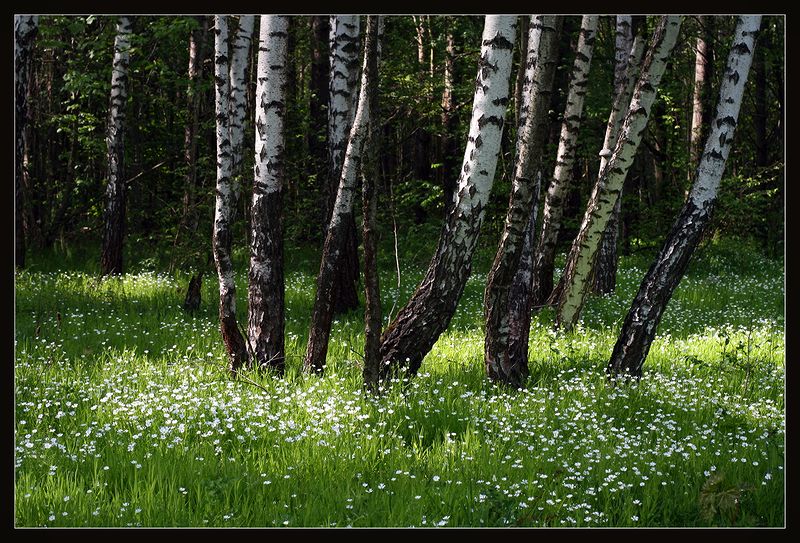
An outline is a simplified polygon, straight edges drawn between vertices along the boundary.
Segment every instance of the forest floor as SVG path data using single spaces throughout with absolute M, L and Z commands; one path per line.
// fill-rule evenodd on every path
M 502 389 L 486 380 L 483 367 L 482 300 L 490 254 L 480 255 L 454 319 L 413 379 L 392 382 L 378 398 L 362 393 L 360 369 L 364 318 L 361 309 L 334 321 L 326 373 L 321 378 L 300 372 L 319 258 L 313 251 L 287 250 L 286 291 L 287 375 L 282 379 L 251 373 L 248 381 L 228 379 L 217 317 L 217 287 L 214 273 L 205 274 L 202 308 L 192 316 L 180 309 L 189 275 L 158 272 L 140 262 L 131 274 L 101 281 L 79 255 L 31 258 L 29 269 L 16 274 L 15 383 L 15 523 L 16 527 L 101 526 L 395 527 L 570 526 L 785 526 L 785 406 L 784 266 L 738 243 L 704 244 L 668 306 L 639 383 L 610 387 L 603 372 L 622 321 L 652 255 L 621 257 L 617 292 L 589 300 L 580 325 L 569 334 L 554 333 L 552 310 L 535 315 L 530 336 L 531 378 L 523 390 Z M 385 323 L 408 298 L 425 270 L 425 254 L 402 255 L 399 288 L 391 253 L 382 261 L 381 282 Z M 246 277 L 243 254 L 238 254 L 237 292 L 240 323 L 246 320 Z

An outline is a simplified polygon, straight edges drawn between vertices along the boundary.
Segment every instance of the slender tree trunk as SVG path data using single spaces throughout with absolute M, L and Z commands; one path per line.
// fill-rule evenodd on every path
M 241 184 L 240 179 L 243 175 L 242 168 L 242 161 L 244 153 L 244 132 L 247 113 L 246 89 L 248 80 L 246 73 L 255 22 L 255 16 L 249 15 L 241 15 L 238 19 L 238 30 L 233 38 L 231 55 L 229 60 L 230 82 L 229 116 L 230 120 L 231 154 L 231 176 L 237 180 L 234 184 L 237 201 Z
M 364 158 L 361 171 L 362 175 L 363 240 L 364 246 L 365 340 L 363 378 L 365 387 L 373 392 L 377 391 L 379 379 L 380 351 L 380 339 L 382 319 L 377 262 L 377 234 L 376 230 L 377 200 L 375 192 L 376 179 L 378 175 L 378 139 L 380 132 L 380 120 L 377 106 L 378 64 L 379 36 L 378 37 L 379 17 L 369 16 L 366 22 L 363 85 L 367 85 L 365 93 L 368 111 L 368 121 L 366 137 L 364 143 Z
M 370 113 L 366 94 L 369 87 L 370 70 L 362 70 L 361 86 L 356 104 L 355 115 L 352 124 L 342 165 L 337 195 L 333 208 L 324 243 L 320 268 L 317 278 L 316 292 L 304 365 L 306 371 L 320 373 L 324 371 L 329 340 L 338 270 L 346 256 L 347 233 L 350 223 L 354 224 L 353 200 L 357 182 L 357 174 L 361 165 L 364 139 L 367 133 Z
M 715 116 L 698 166 L 692 190 L 657 257 L 644 278 L 624 322 L 607 367 L 608 375 L 640 377 L 643 365 L 662 315 L 674 291 L 684 274 L 690 259 L 711 216 L 720 182 L 733 140 L 744 89 L 752 61 L 756 39 L 762 16 L 740 16 L 738 20 L 721 85 Z
M 713 16 L 699 16 L 701 31 L 696 41 L 695 65 L 691 130 L 690 135 L 690 172 L 695 168 L 699 161 L 701 152 L 701 143 L 705 126 L 708 120 L 707 109 L 705 103 L 710 92 L 712 43 L 710 33 L 708 28 L 713 20 Z
M 127 88 L 131 27 L 130 17 L 120 17 L 116 27 L 109 110 L 106 138 L 108 153 L 108 159 L 104 237 L 102 246 L 101 263 L 101 275 L 123 274 L 123 243 L 125 228 L 126 189 L 124 175 L 124 152 L 125 104 L 127 97 Z
M 591 63 L 596 32 L 599 16 L 583 16 L 563 119 L 554 174 L 547 191 L 544 202 L 541 231 L 534 255 L 534 269 L 533 306 L 539 306 L 545 303 L 553 289 L 553 276 L 555 255 L 565 204 L 565 199 L 573 182 L 572 172 L 575 158 L 575 153 Z
M 514 93 L 515 114 L 514 118 L 515 126 L 520 127 L 520 120 L 521 110 L 523 106 L 524 99 L 525 79 L 526 71 L 523 67 L 522 60 L 528 53 L 529 46 L 528 41 L 530 30 L 529 25 L 530 17 L 524 16 L 520 16 L 520 42 L 519 46 L 520 54 L 520 66 L 518 67 Z
M 609 118 L 601 156 L 599 172 L 605 167 L 611 151 L 616 145 L 617 139 L 624 120 L 624 111 L 630 101 L 636 81 L 644 52 L 644 40 L 640 37 L 634 41 L 631 16 L 617 16 L 617 23 L 615 52 L 614 99 L 611 113 Z M 593 286 L 593 291 L 598 294 L 609 294 L 615 290 L 618 260 L 617 251 L 617 244 L 619 229 L 619 219 L 622 200 L 621 193 L 614 206 L 601 242 L 596 262 Z
M 33 43 L 38 30 L 38 16 L 15 16 L 14 24 L 15 32 L 15 176 L 15 266 L 22 270 L 25 266 L 25 253 L 26 249 L 24 233 L 23 178 L 25 165 L 23 159 L 27 145 L 26 128 L 28 117 L 28 85 Z
M 239 192 L 236 179 L 232 177 L 232 159 L 230 123 L 229 53 L 230 41 L 227 16 L 215 15 L 215 110 L 216 114 L 217 170 L 215 210 L 212 246 L 219 280 L 220 304 L 219 310 L 221 333 L 229 360 L 228 370 L 233 374 L 237 373 L 242 367 L 248 364 L 249 357 L 245 340 L 240 331 L 236 317 L 236 296 L 235 275 L 231 255 L 232 236 L 231 227 Z
M 592 273 L 601 240 L 644 131 L 656 93 L 670 55 L 676 43 L 681 21 L 680 16 L 662 16 L 654 32 L 649 50 L 643 62 L 640 76 L 637 83 L 615 147 L 607 163 L 599 173 L 578 234 L 572 245 L 564 272 L 564 289 L 559 300 L 555 325 L 568 331 L 576 324 L 592 282 Z M 609 154 L 604 148 L 603 155 Z
M 754 124 L 754 132 L 756 167 L 766 167 L 769 163 L 769 151 L 767 137 L 767 124 L 768 112 L 766 95 L 767 93 L 767 85 L 765 63 L 765 52 L 770 49 L 769 38 L 769 33 L 765 32 L 760 38 L 763 44 L 756 52 L 753 62 L 754 79 L 755 87 L 755 109 L 753 118 Z
M 479 67 L 476 82 L 469 136 L 459 179 L 456 201 L 444 225 L 436 250 L 425 277 L 409 301 L 383 334 L 381 345 L 381 377 L 385 378 L 405 367 L 410 374 L 415 375 L 423 359 L 449 324 L 471 271 L 472 260 L 495 173 L 509 94 L 511 69 L 516 29 L 516 16 L 485 16 Z
M 457 176 L 458 160 L 458 146 L 456 138 L 457 121 L 454 96 L 455 64 L 455 43 L 453 31 L 453 18 L 448 16 L 448 29 L 446 35 L 446 45 L 444 61 L 444 69 L 441 122 L 442 126 L 442 133 L 440 141 L 440 147 L 442 155 L 442 165 L 440 169 L 442 182 L 444 206 L 444 216 L 447 217 L 455 201 L 458 175 Z
M 338 15 L 330 17 L 330 82 L 328 120 L 328 139 L 330 159 L 330 175 L 327 224 L 329 224 L 337 196 L 346 148 L 356 108 L 356 84 L 358 75 L 360 22 L 359 16 L 349 16 Z M 355 216 L 351 215 L 345 217 L 345 243 L 342 250 L 344 254 L 335 270 L 336 276 L 333 289 L 334 315 L 342 314 L 356 308 L 359 304 L 357 290 L 359 274 L 358 242 L 356 236 Z
M 323 238 L 329 217 L 328 200 L 330 191 L 331 177 L 329 170 L 327 122 L 327 116 L 329 100 L 329 37 L 330 31 L 329 16 L 311 16 L 311 33 L 312 55 L 310 74 L 309 129 L 308 142 L 311 168 L 308 175 L 315 175 L 319 192 L 319 222 Z
M 285 129 L 284 124 L 286 109 L 285 97 L 288 27 L 288 16 L 261 16 L 256 95 L 254 179 L 252 203 L 252 227 L 249 276 L 249 341 L 258 369 L 272 369 L 282 376 L 285 364 L 284 335 L 284 285 L 283 262 L 282 190 L 285 167 Z
M 485 330 L 485 362 L 488 378 L 517 388 L 522 386 L 528 375 L 527 360 L 512 359 L 509 349 L 509 295 L 511 285 L 518 268 L 527 226 L 530 222 L 531 209 L 539 203 L 533 200 L 534 195 L 538 198 L 538 191 L 536 172 L 541 171 L 542 157 L 549 126 L 548 110 L 550 105 L 558 52 L 557 39 L 556 16 L 533 15 L 530 19 L 529 46 L 524 67 L 525 74 L 516 145 L 516 158 L 509 205 L 498 249 L 488 277 L 484 300 Z

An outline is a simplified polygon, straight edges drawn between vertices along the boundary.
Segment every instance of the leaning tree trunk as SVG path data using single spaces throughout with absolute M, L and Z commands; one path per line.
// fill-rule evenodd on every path
M 349 225 L 354 223 L 353 200 L 363 148 L 363 141 L 367 133 L 370 113 L 366 94 L 370 84 L 368 77 L 372 75 L 369 70 L 363 69 L 355 116 L 352 123 L 342 166 L 336 199 L 334 203 L 324 243 L 320 268 L 317 278 L 316 293 L 304 363 L 304 370 L 322 374 L 325 367 L 338 278 L 338 270 L 344 263 L 347 251 Z
M 547 113 L 550 106 L 553 83 L 558 54 L 556 16 L 535 15 L 530 17 L 528 46 L 516 145 L 516 157 L 509 204 L 503 231 L 493 264 L 488 275 L 484 299 L 485 331 L 485 365 L 489 379 L 520 388 L 528 377 L 527 360 L 512 359 L 509 347 L 509 320 L 510 288 L 519 265 L 525 235 L 532 211 L 538 204 L 539 185 L 536 173 L 541 170 L 542 157 L 550 123 Z
M 330 63 L 328 125 L 328 137 L 330 168 L 330 177 L 326 224 L 330 223 L 337 194 L 348 140 L 356 109 L 356 85 L 358 76 L 360 21 L 359 16 L 330 16 Z M 357 290 L 359 274 L 358 242 L 356 236 L 355 218 L 351 215 L 345 218 L 345 243 L 342 249 L 344 253 L 335 271 L 336 275 L 334 290 L 334 314 L 342 314 L 356 308 L 359 304 Z
M 284 293 L 282 209 L 281 202 L 285 163 L 285 136 L 286 100 L 285 96 L 288 28 L 289 20 L 284 16 L 261 16 L 257 77 L 255 129 L 254 179 L 251 214 L 252 226 L 249 277 L 249 316 L 248 333 L 255 364 L 259 369 L 272 369 L 282 376 L 285 364 L 284 335 Z
M 20 269 L 25 268 L 25 251 L 23 193 L 23 161 L 26 145 L 27 100 L 29 75 L 33 42 L 38 30 L 38 16 L 15 16 L 14 26 L 15 30 L 15 153 L 15 266 Z
M 219 280 L 220 306 L 219 312 L 221 333 L 229 360 L 228 370 L 234 374 L 247 364 L 249 359 L 246 343 L 240 331 L 236 318 L 236 298 L 235 275 L 231 255 L 232 238 L 231 233 L 231 224 L 235 211 L 238 192 L 237 182 L 232 178 L 232 152 L 231 147 L 229 90 L 229 47 L 228 20 L 227 16 L 215 15 L 215 92 L 217 163 L 217 172 L 215 210 L 212 246 Z
M 681 22 L 681 16 L 662 16 L 654 32 L 649 50 L 643 62 L 641 73 L 638 80 L 614 150 L 602 149 L 601 156 L 611 154 L 608 162 L 599 173 L 578 234 L 572 245 L 564 272 L 564 287 L 558 302 L 556 326 L 568 331 L 576 324 L 592 283 L 592 273 L 599 247 L 610 216 L 621 191 L 623 183 L 642 137 L 667 62 L 676 42 Z
M 121 274 L 123 270 L 123 244 L 125 225 L 126 185 L 124 176 L 124 143 L 125 115 L 124 108 L 127 96 L 127 86 L 131 28 L 130 17 L 119 17 L 116 29 L 117 33 L 115 37 L 109 111 L 106 138 L 108 157 L 106 200 L 104 219 L 104 233 L 101 257 L 101 275 Z
M 607 372 L 612 376 L 629 376 L 638 378 L 666 306 L 686 270 L 690 259 L 711 216 L 719 185 L 732 144 L 745 86 L 752 61 L 756 38 L 762 16 L 743 16 L 738 18 L 733 41 L 723 76 L 715 115 L 696 174 L 692 190 L 657 257 L 644 278 L 624 322 L 607 367 Z
M 240 15 L 238 23 L 238 29 L 232 42 L 229 63 L 230 76 L 229 77 L 230 92 L 229 107 L 229 123 L 231 147 L 231 174 L 236 181 L 234 185 L 237 201 L 241 184 L 239 179 L 243 176 L 242 167 L 242 160 L 244 153 L 244 129 L 247 116 L 247 105 L 246 94 L 248 81 L 246 75 L 255 21 L 255 16 L 249 15 Z
M 561 226 L 566 197 L 573 182 L 572 173 L 584 100 L 588 84 L 588 78 L 599 16 L 583 16 L 562 124 L 554 173 L 546 193 L 542 214 L 542 224 L 539 238 L 534 255 L 534 269 L 533 306 L 540 306 L 546 302 L 553 289 L 553 276 L 556 245 Z
M 362 226 L 364 249 L 365 337 L 363 378 L 366 389 L 375 392 L 378 388 L 380 356 L 380 337 L 382 320 L 377 261 L 377 234 L 376 230 L 377 200 L 375 192 L 376 179 L 378 175 L 377 158 L 380 127 L 377 105 L 378 65 L 378 38 L 379 17 L 369 16 L 366 23 L 365 40 L 364 80 L 368 83 L 366 94 L 369 121 L 364 146 L 364 159 L 362 163 L 362 205 L 363 211 Z
M 632 33 L 631 16 L 617 16 L 617 24 L 615 54 L 616 59 L 614 81 L 615 96 L 607 127 L 603 149 L 614 149 L 624 119 L 624 112 L 631 98 L 644 52 L 644 40 L 639 36 L 634 40 Z M 622 199 L 620 194 L 613 209 L 604 233 L 598 253 L 593 282 L 593 292 L 600 294 L 607 294 L 613 292 L 616 286 L 618 225 Z M 598 171 L 602 171 L 608 161 L 609 155 L 603 152 Z
M 434 255 L 424 278 L 409 301 L 401 310 L 382 336 L 381 351 L 381 377 L 385 378 L 405 367 L 411 375 L 416 374 L 423 359 L 449 324 L 471 271 L 472 259 L 496 170 L 506 109 L 509 99 L 509 87 L 516 26 L 516 16 L 485 16 L 485 22 L 468 139 L 460 175 L 456 200 L 446 220 Z

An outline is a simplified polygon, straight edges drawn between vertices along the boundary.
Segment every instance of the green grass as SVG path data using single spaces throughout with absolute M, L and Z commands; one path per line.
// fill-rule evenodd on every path
M 190 317 L 180 308 L 188 276 L 137 269 L 121 278 L 98 281 L 77 250 L 74 257 L 33 255 L 29 269 L 16 275 L 15 446 L 15 525 L 21 526 L 784 526 L 785 363 L 783 265 L 731 244 L 719 243 L 702 248 L 670 303 L 638 385 L 609 387 L 602 373 L 622 321 L 651 255 L 622 258 L 616 294 L 589 300 L 581 324 L 569 335 L 552 332 L 553 312 L 538 313 L 531 329 L 531 378 L 525 390 L 509 391 L 490 384 L 483 374 L 482 295 L 491 249 L 480 252 L 456 316 L 413 380 L 393 383 L 378 398 L 362 394 L 359 367 L 363 339 L 361 310 L 334 321 L 327 373 L 321 379 L 301 372 L 318 258 L 314 250 L 287 250 L 287 375 L 282 379 L 250 374 L 262 388 L 226 378 L 217 318 L 215 277 L 205 276 L 202 310 Z M 401 286 L 397 288 L 391 253 L 382 254 L 383 314 L 404 304 L 422 275 L 430 251 L 418 249 L 401 254 Z M 239 320 L 246 314 L 244 256 L 238 253 Z

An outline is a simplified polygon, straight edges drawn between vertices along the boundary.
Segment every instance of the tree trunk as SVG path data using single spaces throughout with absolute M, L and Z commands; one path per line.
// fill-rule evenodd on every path
M 765 63 L 765 53 L 770 49 L 769 38 L 769 33 L 765 32 L 761 37 L 763 44 L 755 53 L 753 64 L 755 90 L 755 109 L 753 118 L 754 126 L 754 135 L 756 166 L 762 168 L 769 164 L 769 150 L 767 138 L 767 126 L 768 112 L 766 95 L 767 93 L 767 85 Z
M 509 94 L 511 69 L 516 26 L 516 16 L 486 16 L 468 140 L 459 179 L 456 201 L 444 225 L 436 250 L 425 277 L 409 301 L 383 334 L 381 345 L 381 377 L 386 378 L 405 367 L 411 375 L 416 373 L 423 359 L 449 324 L 470 274 L 473 256 L 495 173 Z
M 379 380 L 380 350 L 380 339 L 382 319 L 377 261 L 377 234 L 376 230 L 377 200 L 375 192 L 376 179 L 378 175 L 378 139 L 380 132 L 380 120 L 377 106 L 378 62 L 379 39 L 378 35 L 379 17 L 369 16 L 366 22 L 363 84 L 367 85 L 365 96 L 367 103 L 369 121 L 364 143 L 364 159 L 362 163 L 362 191 L 364 260 L 365 324 L 365 340 L 363 377 L 365 388 L 376 393 Z
M 123 273 L 123 243 L 125 227 L 126 185 L 124 177 L 124 156 L 125 104 L 127 96 L 127 88 L 131 27 L 130 17 L 120 17 L 116 27 L 109 110 L 106 138 L 108 153 L 108 159 L 104 237 L 101 256 L 101 272 L 103 276 Z
M 541 231 L 534 255 L 534 267 L 533 306 L 542 306 L 553 291 L 553 276 L 556 248 L 567 196 L 573 183 L 572 173 L 583 107 L 599 16 L 583 16 L 580 32 L 561 129 L 555 169 L 544 200 Z
M 572 245 L 564 272 L 564 289 L 559 299 L 555 325 L 568 331 L 576 324 L 592 282 L 592 273 L 601 240 L 646 126 L 650 111 L 669 57 L 676 42 L 681 22 L 680 16 L 662 16 L 653 34 L 650 49 L 645 57 L 637 83 L 615 147 L 608 161 L 600 171 L 585 213 L 579 233 Z M 608 155 L 608 150 L 603 148 L 602 155 Z
M 741 16 L 738 20 L 721 85 L 716 112 L 696 174 L 692 190 L 657 257 L 644 278 L 624 322 L 607 367 L 610 376 L 626 376 L 639 377 L 658 325 L 668 302 L 686 270 L 690 259 L 711 216 L 719 185 L 732 144 L 745 85 L 752 61 L 756 35 L 759 29 L 761 16 Z
M 609 118 L 603 148 L 610 151 L 615 147 L 620 129 L 624 120 L 624 108 L 629 104 L 637 78 L 644 51 L 644 40 L 640 37 L 634 41 L 631 16 L 617 16 L 615 48 L 614 93 L 612 109 Z M 622 199 L 620 195 L 614 206 L 599 249 L 593 283 L 593 292 L 600 294 L 609 294 L 615 290 L 618 259 L 617 252 L 617 244 L 619 228 L 619 218 Z M 601 153 L 600 172 L 605 166 L 609 157 L 606 153 Z
M 230 121 L 229 54 L 230 44 L 227 16 L 215 15 L 215 94 L 217 174 L 214 223 L 212 245 L 219 281 L 220 303 L 219 310 L 221 333 L 229 360 L 228 369 L 234 375 L 244 366 L 248 364 L 249 358 L 246 343 L 240 331 L 236 316 L 236 296 L 235 275 L 231 255 L 232 238 L 231 233 L 232 220 L 235 212 L 239 189 L 236 179 L 232 177 L 232 159 Z
M 457 188 L 458 148 L 456 137 L 457 121 L 454 96 L 453 97 L 455 76 L 454 72 L 455 66 L 455 47 L 453 31 L 453 18 L 448 16 L 448 29 L 446 35 L 446 45 L 444 63 L 444 68 L 441 121 L 442 127 L 440 146 L 442 158 L 442 165 L 440 169 L 442 182 L 444 217 L 447 217 L 454 203 Z
M 15 30 L 15 154 L 15 266 L 22 270 L 25 266 L 25 253 L 26 249 L 24 233 L 23 178 L 25 165 L 23 159 L 27 145 L 26 128 L 28 117 L 28 84 L 33 44 L 36 35 L 38 31 L 38 16 L 15 16 L 14 24 Z
M 550 106 L 554 75 L 556 70 L 558 49 L 557 40 L 556 16 L 535 15 L 530 17 L 530 30 L 523 88 L 516 145 L 516 157 L 509 204 L 503 231 L 493 264 L 488 275 L 484 301 L 485 329 L 485 362 L 487 374 L 490 379 L 518 388 L 522 386 L 528 374 L 527 360 L 511 359 L 509 348 L 509 290 L 518 268 L 525 234 L 530 221 L 531 210 L 539 204 L 533 200 L 534 195 L 538 198 L 537 172 L 541 171 L 542 157 L 549 126 L 548 110 Z
M 311 16 L 311 33 L 312 56 L 310 72 L 309 130 L 308 139 L 310 162 L 309 176 L 316 176 L 317 186 L 319 190 L 319 213 L 318 222 L 323 239 L 329 215 L 328 200 L 330 191 L 331 175 L 328 154 L 327 114 L 329 101 L 329 47 L 328 43 L 330 31 L 329 16 Z
M 321 374 L 325 368 L 333 311 L 333 307 L 338 270 L 344 263 L 348 243 L 347 232 L 350 224 L 354 224 L 353 199 L 357 183 L 357 174 L 360 168 L 363 149 L 363 141 L 367 133 L 370 113 L 366 95 L 369 84 L 370 71 L 365 69 L 362 73 L 361 85 L 344 157 L 342 164 L 338 189 L 326 235 L 319 272 L 317 278 L 316 292 L 304 365 L 304 370 Z M 332 99 L 336 93 L 331 92 Z
M 249 311 L 248 334 L 255 365 L 260 369 L 270 369 L 282 376 L 285 362 L 284 337 L 284 299 L 282 193 L 285 168 L 285 133 L 286 103 L 285 98 L 288 28 L 288 16 L 261 16 L 256 91 L 254 177 L 251 215 L 252 225 L 249 274 Z
M 356 84 L 358 75 L 360 20 L 359 16 L 347 16 L 338 15 L 330 17 L 330 82 L 328 120 L 328 138 L 330 161 L 330 182 L 329 187 L 327 224 L 330 224 L 333 208 L 337 197 L 345 153 L 356 108 Z M 345 217 L 345 242 L 342 249 L 343 255 L 335 271 L 335 283 L 333 288 L 334 304 L 333 309 L 334 315 L 342 314 L 356 308 L 359 304 L 357 290 L 359 274 L 358 242 L 356 236 L 355 218 L 352 214 Z
M 696 41 L 695 67 L 693 95 L 692 118 L 690 137 L 690 172 L 694 169 L 700 160 L 701 144 L 704 128 L 708 123 L 708 115 L 705 103 L 710 93 L 711 75 L 711 64 L 713 41 L 713 34 L 708 30 L 713 21 L 713 16 L 699 16 L 701 28 L 700 33 Z
M 230 120 L 231 162 L 231 176 L 236 180 L 234 184 L 237 201 L 241 185 L 242 171 L 242 161 L 244 153 L 244 131 L 247 114 L 246 88 L 248 79 L 246 73 L 255 22 L 255 16 L 249 15 L 241 15 L 238 19 L 238 30 L 233 38 L 231 55 L 229 60 L 230 82 L 229 116 Z

